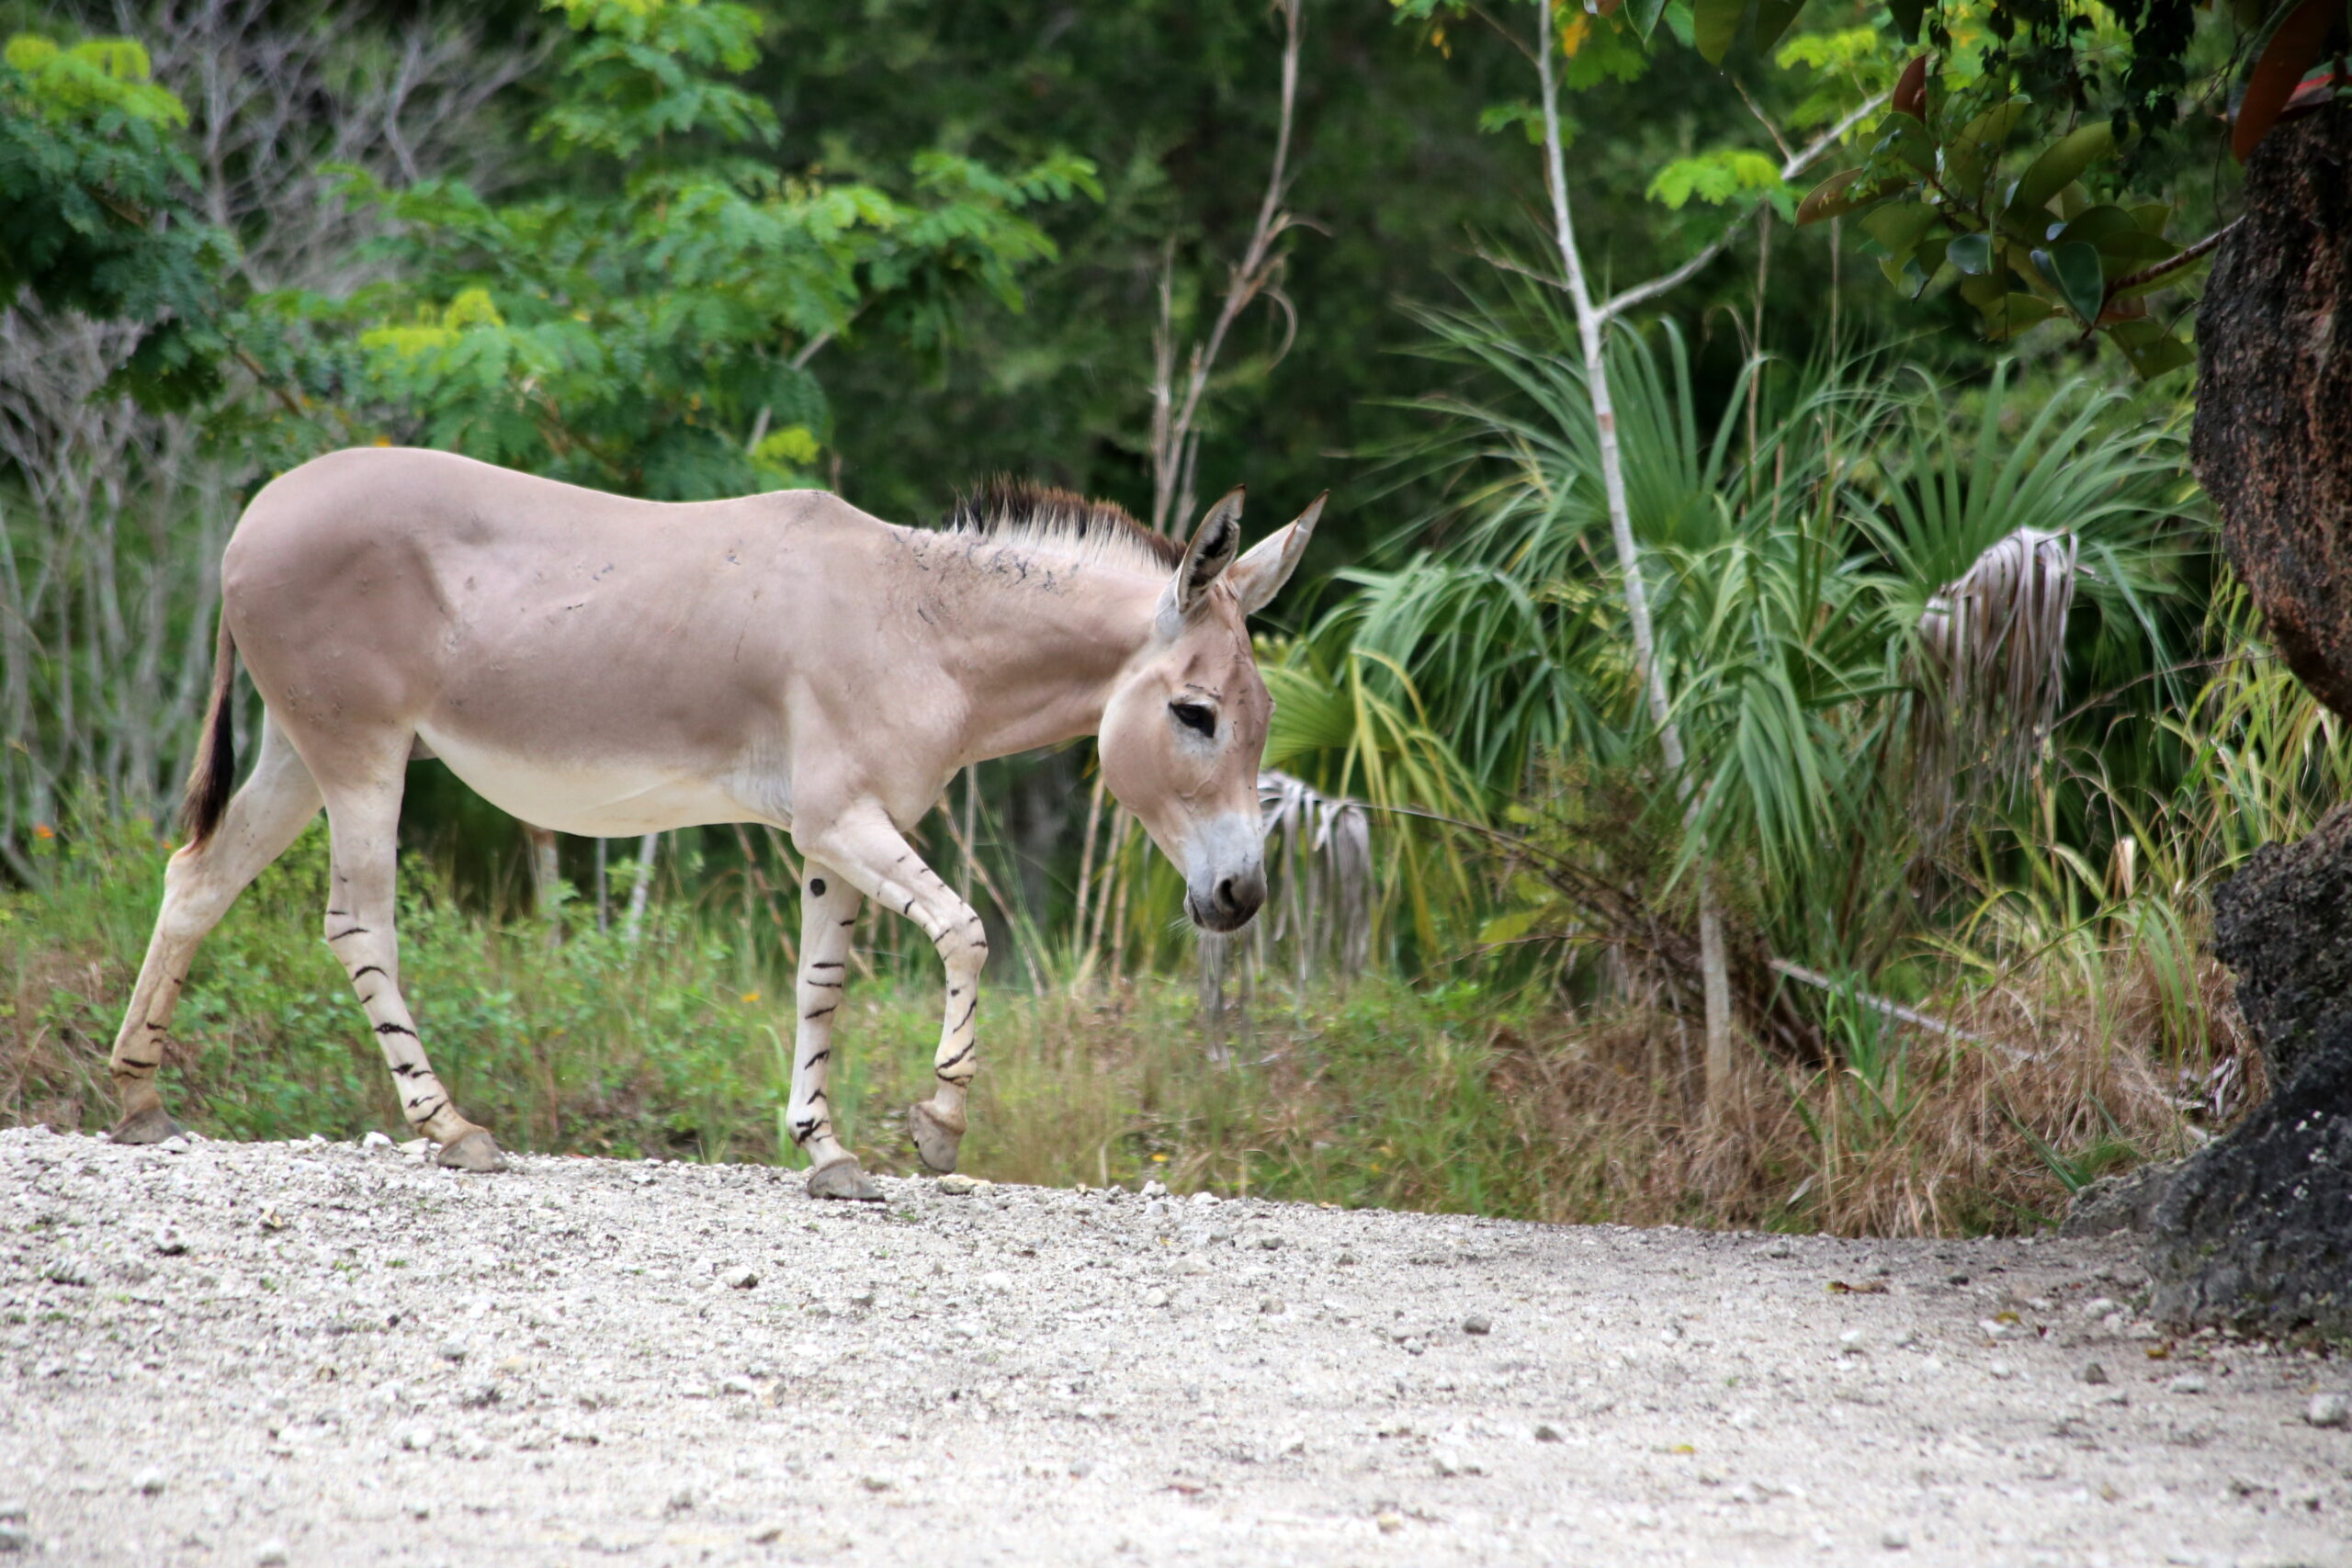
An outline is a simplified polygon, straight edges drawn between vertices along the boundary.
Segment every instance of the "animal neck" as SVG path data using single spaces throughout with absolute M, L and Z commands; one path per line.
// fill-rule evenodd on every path
M 984 543 L 974 547 L 968 589 L 940 607 L 942 667 L 965 688 L 966 717 L 957 750 L 966 763 L 1062 742 L 1096 731 L 1120 675 L 1149 637 L 1162 582 L 1101 561 L 1066 562 L 1026 554 L 1018 547 Z M 1020 559 L 1026 570 L 993 570 L 1007 559 Z

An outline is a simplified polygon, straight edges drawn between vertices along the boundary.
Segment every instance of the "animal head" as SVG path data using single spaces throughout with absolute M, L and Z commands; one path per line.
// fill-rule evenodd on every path
M 1099 738 L 1103 778 L 1111 793 L 1141 821 L 1156 844 L 1186 878 L 1186 912 L 1198 926 L 1223 933 L 1245 925 L 1267 896 L 1257 782 L 1272 707 L 1257 666 L 1245 619 L 1268 604 L 1293 573 L 1325 503 L 1319 497 L 1302 515 L 1245 554 L 1238 552 L 1243 491 L 1238 487 L 1209 508 L 1154 608 L 1151 634 L 1123 672 L 1104 712 Z

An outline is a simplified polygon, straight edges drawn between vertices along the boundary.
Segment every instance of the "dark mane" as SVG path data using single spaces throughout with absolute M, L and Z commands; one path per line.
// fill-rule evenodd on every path
M 1171 571 L 1183 560 L 1184 541 L 1154 533 L 1118 504 L 1028 480 L 998 475 L 985 481 L 977 491 L 959 495 L 941 525 L 943 530 L 1060 547 L 1075 554 L 1094 557 L 1125 557 L 1138 565 Z

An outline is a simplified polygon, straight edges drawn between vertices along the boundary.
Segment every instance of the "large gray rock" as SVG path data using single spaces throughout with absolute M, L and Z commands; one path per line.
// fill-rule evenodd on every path
M 2237 976 L 2240 1005 L 2268 1061 L 2272 1096 L 2228 1134 L 2182 1164 L 2150 1213 L 2148 1258 L 2156 1315 L 2180 1325 L 2224 1324 L 2258 1332 L 2352 1337 L 2352 809 L 2341 809 L 2297 845 L 2265 845 L 2216 896 L 2216 948 Z

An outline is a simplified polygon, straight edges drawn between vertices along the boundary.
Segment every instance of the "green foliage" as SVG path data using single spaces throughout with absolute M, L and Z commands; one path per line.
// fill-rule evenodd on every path
M 493 203 L 459 182 L 430 180 L 396 191 L 353 172 L 345 194 L 391 219 L 394 234 L 379 248 L 392 277 L 344 301 L 288 294 L 259 302 L 261 317 L 322 334 L 310 378 L 342 378 L 360 425 L 330 427 L 328 439 L 346 442 L 371 423 L 390 435 L 592 485 L 661 499 L 703 499 L 805 483 L 830 434 L 830 405 L 805 361 L 833 337 L 871 332 L 934 350 L 952 341 L 975 295 L 1018 310 L 1021 271 L 1056 253 L 1026 209 L 1100 192 L 1088 161 L 1057 152 L 1009 175 L 971 158 L 933 149 L 912 158 L 901 188 L 790 171 L 755 154 L 778 139 L 773 110 L 725 78 L 757 64 L 758 16 L 741 6 L 682 0 L 571 0 L 562 7 L 572 34 L 557 67 L 555 95 L 532 129 L 562 176 L 541 194 Z
M 195 166 L 175 138 L 188 118 L 177 97 L 151 81 L 147 52 L 129 39 L 101 39 L 63 46 L 38 35 L 19 34 L 9 39 L 0 67 L 0 300 L 12 305 L 28 296 L 43 308 L 145 326 L 115 384 L 158 409 L 184 407 L 210 396 L 220 385 L 217 359 L 224 349 L 214 325 L 220 274 L 235 254 L 232 239 L 200 219 L 190 205 Z
M 1793 218 L 1795 199 L 1781 177 L 1777 164 L 1763 154 L 1745 150 L 1719 150 L 1672 162 L 1659 170 L 1646 192 L 1651 198 L 1678 210 L 1693 198 L 1716 207 L 1743 198 L 1763 197 L 1785 218 Z

